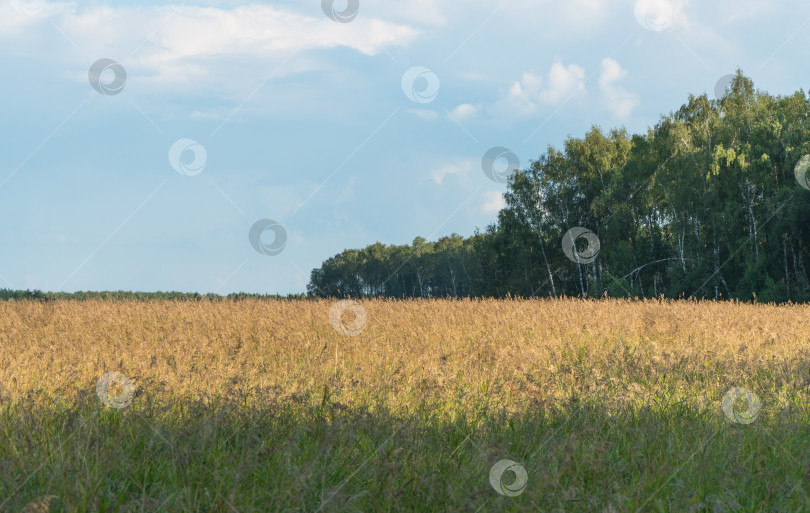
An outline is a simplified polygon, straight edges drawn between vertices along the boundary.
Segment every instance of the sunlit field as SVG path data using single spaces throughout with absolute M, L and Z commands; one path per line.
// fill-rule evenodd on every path
M 545 511 L 810 511 L 810 306 L 778 306 L 732 303 L 566 300 L 520 300 L 296 301 L 143 302 L 113 301 L 2 302 L 0 315 L 0 511 L 218 511 L 229 512 L 308 511 Z

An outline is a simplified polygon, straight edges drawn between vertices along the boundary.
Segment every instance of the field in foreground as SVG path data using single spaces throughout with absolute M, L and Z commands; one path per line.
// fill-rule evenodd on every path
M 226 512 L 317 511 L 592 511 L 608 513 L 630 511 L 810 511 L 810 307 L 697 302 L 541 300 L 363 301 L 356 305 L 326 301 L 247 301 L 235 302 L 0 302 L 0 511 L 221 511 Z

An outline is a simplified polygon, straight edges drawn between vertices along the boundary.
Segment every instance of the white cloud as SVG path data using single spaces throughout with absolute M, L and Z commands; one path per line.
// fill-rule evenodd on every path
M 469 118 L 475 115 L 478 111 L 478 107 L 470 104 L 460 104 L 451 111 L 450 113 L 453 118 L 460 121 L 461 120 Z
M 483 203 L 481 207 L 482 212 L 487 213 L 496 213 L 505 207 L 505 200 L 501 191 L 489 190 L 482 194 Z
M 606 58 L 602 60 L 601 69 L 601 73 L 598 82 L 603 98 L 605 106 L 609 112 L 618 118 L 623 119 L 629 117 L 633 110 L 640 102 L 639 96 L 626 90 L 617 83 L 626 77 L 627 71 L 620 66 L 618 62 L 610 58 Z
M 566 67 L 559 63 L 555 63 L 552 67 L 549 76 L 548 83 L 548 87 L 541 91 L 540 96 L 541 100 L 549 104 L 556 104 L 572 93 L 579 91 L 585 92 L 584 84 L 585 76 L 584 69 L 578 66 L 573 64 Z
M 474 166 L 474 161 L 471 159 L 463 159 L 452 163 L 445 164 L 431 172 L 430 175 L 434 182 L 441 185 L 446 175 L 465 175 L 471 172 Z
M 334 23 L 325 16 L 311 17 L 282 8 L 259 4 L 251 4 L 230 8 L 183 5 L 159 5 L 144 7 L 122 6 L 118 7 L 100 6 L 82 8 L 76 3 L 46 3 L 37 16 L 25 16 L 15 11 L 8 2 L 0 2 L 0 47 L 5 53 L 28 52 L 32 44 L 42 43 L 46 38 L 59 38 L 57 46 L 51 41 L 47 47 L 57 48 L 74 59 L 93 57 L 109 57 L 123 63 L 128 70 L 156 84 L 177 83 L 198 86 L 200 80 L 222 80 L 223 69 L 215 65 L 223 59 L 251 59 L 252 67 L 240 66 L 236 68 L 264 71 L 258 75 L 266 76 L 280 63 L 297 51 L 344 46 L 370 56 L 378 54 L 387 46 L 409 44 L 420 33 L 416 28 L 369 17 L 359 17 L 349 24 Z
M 438 118 L 438 114 L 436 111 L 428 109 L 409 109 L 404 112 L 407 112 L 416 115 L 416 116 L 428 121 L 432 121 Z
M 664 30 L 672 24 L 673 18 L 673 8 L 671 3 L 667 0 L 636 0 L 634 7 L 634 13 L 639 24 L 643 27 L 649 30 L 658 31 Z
M 725 0 L 717 2 L 716 6 L 720 12 L 724 12 L 723 23 L 730 23 L 749 18 L 754 18 L 758 16 L 771 14 L 787 7 L 793 7 L 789 3 L 776 0 L 768 2 L 763 2 L 760 0 Z
M 521 116 L 529 116 L 537 112 L 538 104 L 557 105 L 573 94 L 585 91 L 585 73 L 583 68 L 575 64 L 565 66 L 561 63 L 555 63 L 551 68 L 547 78 L 532 72 L 525 72 L 519 81 L 515 82 L 510 88 L 506 96 L 497 102 L 493 107 L 494 112 Z
M 211 120 L 220 120 L 227 119 L 228 113 L 212 112 L 194 111 L 189 115 L 190 119 Z
M 444 0 L 411 0 L 407 2 L 392 2 L 388 0 L 364 0 L 361 4 L 360 17 L 366 12 L 378 14 L 383 14 L 388 17 L 427 26 L 441 27 L 446 25 L 447 18 L 444 13 L 453 2 Z

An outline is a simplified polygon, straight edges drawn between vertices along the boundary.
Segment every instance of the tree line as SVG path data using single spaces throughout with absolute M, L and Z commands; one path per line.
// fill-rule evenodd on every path
M 319 297 L 558 297 L 562 296 L 699 298 L 753 300 L 763 302 L 810 301 L 807 267 L 810 251 L 810 156 L 810 98 L 801 90 L 789 96 L 775 96 L 755 89 L 753 82 L 739 71 L 721 99 L 690 95 L 686 104 L 662 118 L 644 134 L 628 134 L 624 128 L 604 131 L 595 125 L 581 138 L 568 137 L 561 148 L 550 147 L 526 169 L 514 171 L 508 180 L 504 206 L 495 223 L 467 238 L 455 234 L 432 242 L 418 237 L 409 245 L 374 244 L 365 248 L 344 250 L 312 271 L 307 294 Z
M 39 290 L 24 290 L 0 289 L 0 301 L 32 301 L 47 302 L 61 300 L 118 300 L 141 301 L 222 301 L 226 300 L 235 301 L 251 299 L 295 300 L 306 299 L 305 294 L 296 294 L 280 295 L 276 294 L 234 293 L 223 295 L 212 293 L 202 294 L 173 291 L 163 292 L 111 291 L 46 292 Z

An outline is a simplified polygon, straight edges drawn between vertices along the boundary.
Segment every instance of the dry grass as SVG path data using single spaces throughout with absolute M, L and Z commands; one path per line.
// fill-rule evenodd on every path
M 351 407 L 374 397 L 397 409 L 411 408 L 426 400 L 439 403 L 480 396 L 483 388 L 493 408 L 514 411 L 532 404 L 546 404 L 577 395 L 603 394 L 615 402 L 665 386 L 677 393 L 715 396 L 733 386 L 775 388 L 804 392 L 804 384 L 795 380 L 810 377 L 810 306 L 755 306 L 744 304 L 697 302 L 561 301 L 427 300 L 423 301 L 363 301 L 368 320 L 360 335 L 346 336 L 331 327 L 328 314 L 333 302 L 246 301 L 233 303 L 107 302 L 58 302 L 42 324 L 44 305 L 29 302 L 0 304 L 0 380 L 5 394 L 68 393 L 93 388 L 102 374 L 117 370 L 138 383 L 156 383 L 178 397 L 197 398 L 235 394 L 249 395 L 255 401 L 292 399 L 309 395 L 321 397 L 326 385 L 334 402 Z
M 810 307 L 728 303 L 651 301 L 646 302 L 569 300 L 362 301 L 368 320 L 358 336 L 342 335 L 328 321 L 333 301 L 150 302 L 64 301 L 51 306 L 26 302 L 0 303 L 0 403 L 47 411 L 84 411 L 101 375 L 114 370 L 133 380 L 136 394 L 129 409 L 143 413 L 146 404 L 202 405 L 193 428 L 210 433 L 214 416 L 203 408 L 225 403 L 249 412 L 286 411 L 292 424 L 319 426 L 353 425 L 366 415 L 379 423 L 363 454 L 382 467 L 392 463 L 376 452 L 387 438 L 429 430 L 439 441 L 424 449 L 470 462 L 469 476 L 458 483 L 459 490 L 431 492 L 423 502 L 406 502 L 396 493 L 423 484 L 423 477 L 392 482 L 364 496 L 363 472 L 335 490 L 345 474 L 320 476 L 318 492 L 295 501 L 293 492 L 278 499 L 275 509 L 337 510 L 434 508 L 472 510 L 490 500 L 504 508 L 613 511 L 644 510 L 664 511 L 712 505 L 694 497 L 695 490 L 678 491 L 677 482 L 689 475 L 697 484 L 707 479 L 677 465 L 694 459 L 698 438 L 735 440 L 729 429 L 767 429 L 775 452 L 769 456 L 776 468 L 792 453 L 795 475 L 772 476 L 775 482 L 804 477 L 809 454 L 789 448 L 810 438 L 781 438 L 782 430 L 806 423 L 810 388 Z M 522 457 L 535 484 L 546 488 L 512 498 L 499 496 L 489 487 L 486 471 L 497 459 Z M 723 395 L 734 386 L 750 389 L 760 397 L 763 406 L 756 425 L 730 427 L 720 407 Z M 261 500 L 233 492 L 250 472 L 239 465 L 228 495 L 221 491 L 206 503 L 202 489 L 174 500 L 185 508 L 228 508 L 223 501 L 242 504 L 238 511 L 251 510 Z M 770 480 L 761 487 L 717 500 L 733 509 L 770 511 L 778 493 Z M 624 470 L 640 483 L 607 482 L 613 457 L 630 465 Z M 450 487 L 457 469 L 436 470 L 418 454 L 411 456 Z M 290 449 L 283 461 L 300 471 L 313 457 Z M 806 495 L 791 487 L 778 504 L 807 506 Z M 15 447 L 4 454 L 23 470 L 28 464 Z M 641 442 L 655 422 L 665 422 L 660 437 Z M 677 430 L 685 452 L 670 447 L 672 430 Z M 354 454 L 344 462 L 347 477 L 359 464 Z M 756 458 L 760 447 L 751 447 L 734 458 Z M 25 492 L 42 497 L 53 490 L 41 485 Z M 9 405 L 7 424 L 22 415 Z M 249 415 L 237 428 L 261 424 Z M 588 441 L 593 442 L 589 453 L 571 440 Z M 632 464 L 622 458 L 635 452 L 642 459 Z M 7 426 L 4 443 L 18 443 Z M 66 510 L 79 510 L 75 496 Z M 718 483 L 734 476 L 717 475 Z M 627 446 L 612 438 L 621 434 Z M 321 439 L 311 450 L 323 450 Z M 718 460 L 718 473 L 728 464 Z

